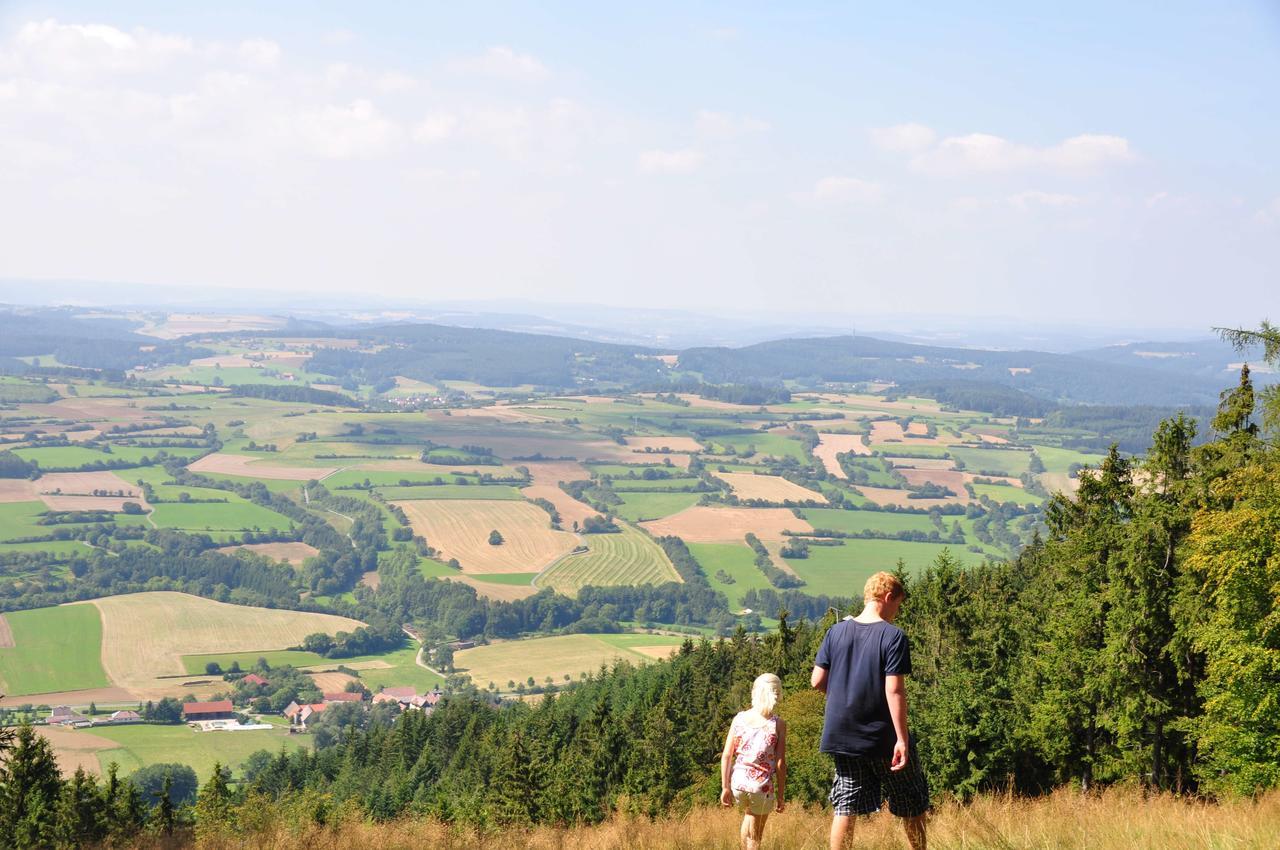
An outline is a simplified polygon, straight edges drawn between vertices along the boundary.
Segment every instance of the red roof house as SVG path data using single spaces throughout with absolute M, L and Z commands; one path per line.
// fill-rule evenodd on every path
M 241 681 L 247 684 L 258 685 L 268 685 L 269 681 L 255 673 L 250 673 L 242 678 Z
M 358 692 L 329 692 L 323 694 L 323 699 L 325 703 L 345 703 L 350 702 L 354 703 L 363 701 L 363 694 Z

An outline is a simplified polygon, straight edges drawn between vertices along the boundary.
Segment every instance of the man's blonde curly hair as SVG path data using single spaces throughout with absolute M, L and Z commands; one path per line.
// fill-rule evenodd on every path
M 881 598 L 887 593 L 894 598 L 901 596 L 905 590 L 904 586 L 900 579 L 892 573 L 882 571 L 876 573 L 867 579 L 863 591 L 863 598 L 866 602 L 874 598 Z

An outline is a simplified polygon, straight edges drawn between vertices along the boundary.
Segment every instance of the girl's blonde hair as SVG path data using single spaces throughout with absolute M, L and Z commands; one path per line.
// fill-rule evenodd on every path
M 765 673 L 756 678 L 752 687 L 752 708 L 759 711 L 763 717 L 770 717 L 774 714 L 777 703 L 781 695 L 781 682 L 778 676 L 771 673 Z

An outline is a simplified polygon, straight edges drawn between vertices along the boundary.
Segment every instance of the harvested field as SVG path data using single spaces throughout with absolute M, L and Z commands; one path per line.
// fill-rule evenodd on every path
M 772 502 L 793 501 L 797 502 L 810 501 L 827 502 L 826 497 L 820 493 L 808 489 L 778 476 L 762 475 L 751 473 L 734 473 L 722 472 L 712 474 L 729 484 L 740 499 L 756 499 Z
M 625 659 L 634 663 L 642 663 L 653 657 L 610 642 L 619 638 L 634 638 L 651 647 L 662 639 L 652 635 L 602 635 L 574 634 L 494 643 L 455 653 L 455 664 L 458 669 L 467 672 L 477 686 L 483 688 L 492 680 L 501 690 L 508 690 L 508 681 L 525 682 L 531 675 L 536 683 L 542 683 L 549 675 L 557 684 L 563 684 L 564 674 L 577 679 L 581 673 L 596 673 L 602 664 L 611 665 L 615 660 Z M 678 647 L 679 639 L 671 639 L 674 648 Z
M 305 559 L 319 554 L 319 550 L 307 544 L 299 542 L 277 542 L 275 543 L 251 544 L 235 546 L 221 547 L 218 551 L 231 552 L 238 550 L 249 551 L 277 561 L 282 561 L 296 565 L 301 565 Z
M 1040 481 L 1050 493 L 1057 492 L 1072 494 L 1078 491 L 1080 484 L 1079 479 L 1070 477 L 1067 473 L 1041 473 Z
M 7 695 L 0 697 L 0 707 L 14 707 L 26 704 L 39 705 L 51 705 L 88 706 L 91 702 L 103 705 L 137 702 L 139 698 L 137 694 L 120 687 L 103 687 L 70 691 L 47 692 L 23 695 Z
M 90 472 L 45 473 L 35 483 L 40 494 L 55 494 L 70 496 L 92 496 L 95 491 L 105 491 L 113 495 L 118 493 L 135 501 L 140 501 L 142 494 L 140 488 L 135 484 L 110 471 Z
M 953 470 L 921 469 L 903 469 L 898 470 L 911 485 L 918 486 L 927 483 L 932 483 L 951 489 L 958 497 L 966 493 L 964 486 L 966 479 L 966 473 Z
M 1009 440 L 1001 436 L 984 433 L 975 434 L 982 442 L 992 444 L 1008 444 Z
M 69 729 L 58 726 L 36 726 L 36 731 L 48 741 L 52 747 L 60 770 L 65 777 L 72 774 L 78 769 L 83 769 L 86 773 L 100 774 L 100 766 L 97 753 L 103 750 L 113 749 L 120 746 L 115 742 L 84 729 L 79 730 Z
M 748 531 L 754 533 L 763 540 L 783 540 L 782 530 L 801 532 L 814 530 L 808 522 L 797 518 L 788 508 L 751 508 L 708 506 L 694 506 L 671 516 L 642 524 L 654 536 L 677 535 L 689 543 L 740 542 Z
M 510 602 L 520 600 L 536 594 L 539 589 L 529 584 L 519 585 L 484 581 L 473 576 L 459 575 L 447 576 L 447 580 L 460 582 L 474 588 L 480 595 L 493 600 Z
M 334 467 L 300 467 L 273 465 L 268 463 L 255 462 L 257 458 L 221 453 L 214 453 L 201 458 L 187 467 L 190 471 L 200 473 L 215 473 L 252 478 L 259 478 L 298 481 L 321 479 L 338 470 Z
M 984 482 L 1002 482 L 1011 486 L 1021 488 L 1023 485 L 1020 478 L 1009 476 L 982 475 L 978 473 L 964 472 L 963 474 L 966 482 L 973 483 L 979 478 L 984 479 Z
M 571 554 L 559 560 L 536 578 L 539 588 L 549 587 L 567 595 L 573 595 L 584 586 L 650 585 L 682 581 L 661 548 L 644 533 L 629 525 L 622 524 L 623 531 L 619 533 L 582 535 L 581 539 L 588 548 L 588 552 Z
M 14 638 L 9 624 L 4 614 L 0 614 L 0 648 L 11 648 L 15 647 Z
M 356 677 L 340 672 L 319 672 L 308 674 L 317 687 L 324 693 L 342 692 L 349 682 L 357 681 Z
M 60 496 L 41 494 L 40 499 L 50 510 L 65 511 L 99 511 L 121 512 L 126 502 L 132 502 L 147 508 L 147 503 L 140 497 L 129 498 L 111 497 L 75 496 L 64 495 Z
M 658 436 L 636 437 L 626 437 L 627 446 L 636 452 L 644 453 L 647 449 L 653 452 L 659 452 L 664 449 L 674 452 L 689 452 L 696 453 L 703 450 L 703 446 L 694 438 L 686 436 Z
M 485 573 L 537 572 L 578 545 L 575 535 L 550 529 L 550 516 L 542 509 L 523 500 L 420 500 L 395 502 L 408 516 L 415 532 L 425 537 L 441 554 L 442 560 L 457 558 L 464 572 Z M 496 546 L 487 543 L 491 530 L 498 530 L 506 541 Z
M 871 455 L 871 449 L 862 443 L 862 434 L 847 434 L 819 433 L 819 444 L 814 450 L 814 455 L 821 460 L 829 473 L 843 478 L 847 477 L 837 459 L 837 454 L 852 452 L 859 455 Z
M 597 512 L 585 504 L 571 497 L 557 486 L 561 482 L 590 479 L 590 472 L 579 463 L 570 461 L 553 461 L 551 462 L 529 462 L 525 464 L 532 474 L 532 484 L 520 491 L 529 499 L 543 498 L 550 501 L 561 515 L 562 526 L 571 527 L 574 520 L 580 523 L 589 517 L 596 516 Z
M 36 501 L 39 497 L 36 482 L 24 479 L 0 479 L 0 503 L 12 503 Z
M 881 506 L 892 504 L 901 507 L 914 507 L 926 509 L 930 507 L 951 504 L 964 504 L 968 502 L 967 494 L 961 489 L 960 494 L 955 497 L 951 497 L 936 499 L 908 499 L 908 491 L 904 490 L 857 485 L 857 489 L 869 500 Z
M 157 681 L 159 676 L 185 673 L 182 655 L 282 649 L 297 645 L 310 633 L 351 631 L 363 624 L 358 621 L 331 615 L 266 609 L 232 605 L 175 592 L 150 592 L 101 598 L 90 603 L 102 613 L 102 663 L 112 683 L 143 693 L 180 683 L 180 679 Z
M 638 653 L 654 659 L 664 660 L 679 652 L 679 647 L 670 645 L 653 645 L 649 646 L 635 646 L 629 647 L 630 651 Z

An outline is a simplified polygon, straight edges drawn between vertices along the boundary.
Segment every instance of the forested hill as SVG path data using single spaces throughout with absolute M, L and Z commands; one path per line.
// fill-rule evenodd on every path
M 1049 401 L 1061 403 L 1176 405 L 1205 404 L 1216 401 L 1223 378 L 1189 376 L 1142 365 L 1031 351 L 997 351 L 938 347 L 886 341 L 868 337 L 844 336 L 824 338 L 779 340 L 740 348 L 693 348 L 680 353 L 680 368 L 700 373 L 708 382 L 729 383 L 769 380 L 795 380 L 805 384 L 824 381 L 961 382 L 980 381 L 1014 388 Z

